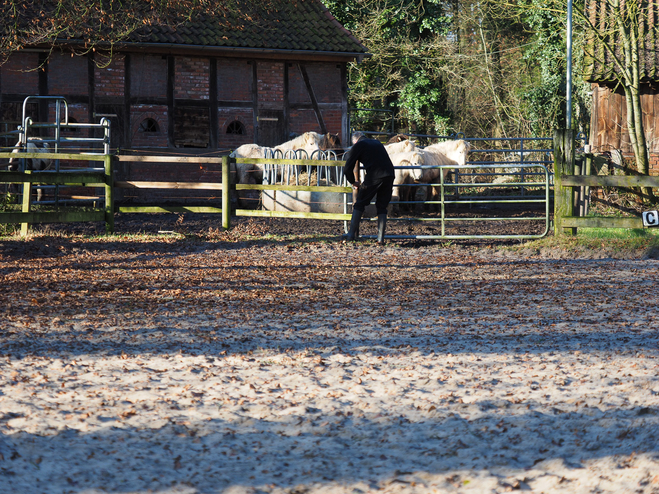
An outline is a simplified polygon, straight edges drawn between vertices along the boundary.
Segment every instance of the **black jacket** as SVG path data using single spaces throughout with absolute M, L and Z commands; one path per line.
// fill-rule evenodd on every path
M 356 162 L 359 161 L 365 170 L 365 176 L 364 183 L 367 184 L 375 182 L 383 178 L 394 176 L 394 167 L 383 144 L 375 139 L 362 139 L 355 144 L 348 150 L 344 170 L 345 177 L 350 184 L 354 184 L 358 177 L 354 177 L 354 167 Z

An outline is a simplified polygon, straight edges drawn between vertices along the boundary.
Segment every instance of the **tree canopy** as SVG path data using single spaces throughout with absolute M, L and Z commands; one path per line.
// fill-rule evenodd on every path
M 554 128 L 564 125 L 566 56 L 565 37 L 566 9 L 557 5 L 547 9 L 546 2 L 538 0 L 515 0 L 508 2 L 489 0 L 323 0 L 332 13 L 366 45 L 373 56 L 361 64 L 353 64 L 349 70 L 350 104 L 354 107 L 391 109 L 396 116 L 396 128 L 402 131 L 446 135 L 457 132 L 498 137 L 525 135 L 548 135 Z M 588 130 L 588 109 L 585 103 L 587 87 L 576 82 L 577 122 L 581 130 Z M 580 61 L 578 52 L 573 65 L 578 68 Z

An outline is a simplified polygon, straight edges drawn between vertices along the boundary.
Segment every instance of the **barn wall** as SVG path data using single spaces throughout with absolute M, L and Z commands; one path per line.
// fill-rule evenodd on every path
M 131 133 L 130 136 L 131 147 L 136 148 L 166 148 L 168 145 L 167 136 L 168 114 L 168 107 L 165 105 L 150 105 L 131 105 L 130 110 Z M 149 120 L 153 120 L 157 126 L 156 130 L 152 130 L 144 124 Z
M 210 88 L 210 59 L 206 58 L 188 57 L 175 57 L 175 72 L 174 97 L 178 99 L 208 100 Z
M 47 72 L 48 76 L 47 90 L 47 94 L 67 97 L 74 96 L 86 96 L 88 93 L 88 62 L 86 57 L 71 56 L 71 54 L 54 52 L 48 60 Z
M 614 91 L 607 86 L 592 85 L 593 93 L 593 102 L 591 118 L 591 135 L 590 140 L 594 152 L 599 153 L 618 149 L 622 150 L 624 156 L 633 156 L 626 123 L 627 114 L 626 101 L 623 90 Z M 643 119 L 650 156 L 650 171 L 652 175 L 659 175 L 659 94 L 647 86 L 640 97 L 643 110 Z
M 162 55 L 131 54 L 130 87 L 130 92 L 131 98 L 137 99 L 137 102 L 160 98 L 164 101 L 167 96 L 167 74 L 168 66 L 167 57 Z
M 126 78 L 125 63 L 126 59 L 125 55 L 115 55 L 107 66 L 103 67 L 94 67 L 94 93 L 95 97 L 100 99 L 109 98 L 117 98 L 117 100 L 122 101 L 125 93 L 125 86 Z M 87 92 L 87 86 L 85 85 L 83 92 Z
M 125 149 L 166 148 L 179 148 L 187 154 L 215 149 L 228 152 L 244 143 L 258 142 L 270 125 L 280 126 L 269 136 L 312 131 L 321 132 L 321 120 L 328 132 L 339 134 L 343 142 L 347 141 L 345 125 L 347 111 L 345 65 L 328 62 L 303 62 L 314 99 L 301 73 L 299 62 L 289 61 L 135 53 L 115 54 L 109 62 L 97 54 L 80 56 L 57 52 L 52 53 L 42 70 L 37 70 L 41 61 L 46 60 L 46 54 L 21 52 L 14 54 L 0 68 L 0 101 L 3 119 L 12 119 L 26 95 L 55 95 L 67 97 L 74 120 L 80 122 L 99 121 L 102 114 L 111 120 L 113 146 Z M 53 117 L 47 106 L 37 105 L 36 111 L 42 118 Z M 144 132 L 144 124 L 149 118 L 157 123 L 157 131 Z M 101 67 L 94 63 L 94 57 L 98 57 Z
M 39 75 L 37 70 L 39 58 L 37 53 L 18 53 L 11 56 L 7 62 L 0 67 L 0 83 L 3 94 L 29 95 L 38 94 L 39 90 Z

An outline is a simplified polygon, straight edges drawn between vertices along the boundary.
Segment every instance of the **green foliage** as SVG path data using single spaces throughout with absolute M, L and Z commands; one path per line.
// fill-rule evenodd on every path
M 539 135 L 550 135 L 553 130 L 565 125 L 566 35 L 564 6 L 553 0 L 517 0 L 511 4 L 492 0 L 469 1 L 413 0 L 325 0 L 332 13 L 366 45 L 373 56 L 360 64 L 352 64 L 349 69 L 350 107 L 394 109 L 398 129 L 417 133 L 442 134 L 458 131 L 471 135 L 481 135 L 497 137 Z M 573 80 L 576 124 L 579 131 L 587 131 L 589 115 L 587 88 L 575 70 Z M 579 69 L 582 62 L 581 35 L 576 29 L 573 69 Z
M 361 0 L 353 1 L 329 0 L 324 2 L 337 19 L 367 45 L 372 56 L 359 64 L 352 64 L 349 68 L 349 105 L 354 108 L 374 108 L 393 109 L 396 114 L 398 128 L 410 129 L 419 132 L 433 131 L 438 125 L 443 128 L 446 118 L 446 91 L 443 87 L 443 74 L 433 66 L 441 57 L 440 44 L 444 44 L 451 28 L 450 6 L 438 0 L 381 0 L 377 1 Z M 359 120 L 366 130 L 379 130 L 383 127 L 380 116 L 372 113 L 367 118 Z

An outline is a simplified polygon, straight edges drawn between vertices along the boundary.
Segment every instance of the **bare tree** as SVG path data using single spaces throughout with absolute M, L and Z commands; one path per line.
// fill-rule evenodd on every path
M 641 103 L 641 91 L 644 74 L 642 70 L 643 60 L 648 59 L 655 63 L 656 43 L 656 29 L 654 25 L 654 17 L 658 7 L 654 0 L 591 0 L 587 10 L 578 6 L 574 10 L 588 30 L 590 40 L 585 46 L 586 58 L 590 73 L 604 70 L 610 79 L 624 89 L 627 113 L 626 125 L 638 172 L 645 175 L 649 174 L 649 155 L 643 120 L 643 109 Z M 652 189 L 647 187 L 642 189 L 643 197 L 655 200 Z

